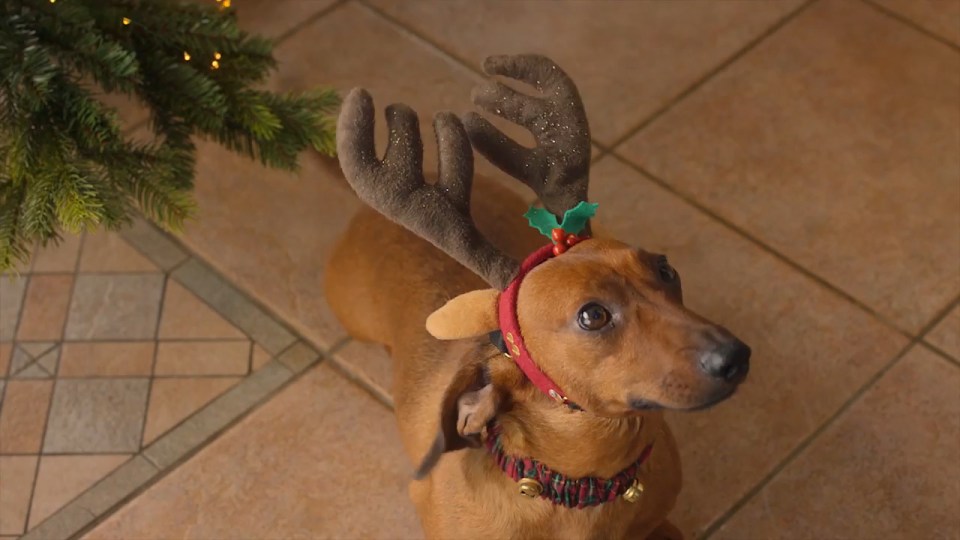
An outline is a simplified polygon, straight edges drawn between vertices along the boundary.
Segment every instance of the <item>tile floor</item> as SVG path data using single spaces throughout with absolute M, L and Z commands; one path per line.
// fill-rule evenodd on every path
M 174 269 L 164 270 L 117 233 L 99 232 L 77 236 L 67 235 L 61 244 L 36 251 L 32 260 L 19 274 L 0 277 L 2 321 L 0 336 L 0 494 L 0 535 L 19 535 L 37 525 L 223 393 L 270 361 L 273 355 L 249 335 L 236 327 L 170 274 Z
M 545 51 L 570 71 L 582 90 L 596 142 L 591 191 L 608 227 L 624 240 L 667 253 L 684 275 L 686 299 L 694 308 L 738 331 L 756 350 L 751 380 L 738 397 L 706 413 L 672 416 L 687 480 L 673 519 L 691 538 L 762 539 L 960 538 L 960 230 L 960 0 L 519 1 L 508 3 L 461 0 L 241 0 L 235 3 L 245 27 L 278 38 L 279 71 L 269 84 L 282 91 L 322 84 L 369 87 L 378 105 L 404 100 L 426 117 L 439 109 L 465 110 L 484 55 L 504 52 Z M 201 219 L 174 242 L 142 224 L 120 235 L 91 235 L 37 256 L 26 278 L 0 281 L 0 380 L 0 538 L 32 529 L 25 538 L 417 538 L 421 536 L 405 491 L 412 466 L 403 459 L 390 407 L 390 361 L 380 348 L 350 341 L 327 308 L 320 285 L 330 247 L 360 204 L 337 182 L 329 162 L 307 154 L 299 175 L 268 171 L 210 144 L 199 145 L 197 193 Z M 120 103 L 123 118 L 134 132 L 144 117 L 134 104 Z M 376 486 L 341 497 L 324 485 Z M 481 158 L 477 173 L 505 181 Z

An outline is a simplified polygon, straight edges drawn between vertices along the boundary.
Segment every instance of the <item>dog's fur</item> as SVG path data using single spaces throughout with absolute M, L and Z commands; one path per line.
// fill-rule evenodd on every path
M 526 345 L 535 361 L 583 411 L 555 402 L 531 384 L 514 362 L 488 341 L 487 333 L 498 329 L 497 296 L 522 259 L 548 242 L 521 217 L 527 209 L 521 197 L 489 178 L 473 182 L 472 201 L 466 196 L 473 174 L 464 127 L 451 114 L 436 117 L 442 164 L 440 183 L 424 183 L 417 158 L 421 151 L 415 113 L 400 105 L 386 109 L 392 135 L 385 159 L 377 162 L 372 140 L 372 102 L 366 93 L 354 90 L 346 100 L 337 131 L 342 163 L 352 188 L 371 206 L 360 210 L 335 248 L 326 275 L 326 294 L 334 313 L 355 339 L 383 344 L 394 359 L 393 395 L 400 432 L 407 455 L 420 466 L 409 491 L 428 539 L 572 538 L 680 538 L 679 531 L 666 520 L 681 488 L 681 468 L 675 442 L 663 418 L 662 409 L 698 410 L 730 397 L 746 374 L 749 349 L 725 330 L 684 308 L 679 278 L 664 258 L 609 238 L 594 224 L 592 237 L 528 272 L 519 291 L 517 314 Z M 565 144 L 590 144 L 574 86 L 549 59 L 530 56 L 489 60 L 490 71 L 507 69 L 548 86 L 554 101 L 510 108 L 518 113 L 546 103 L 570 108 L 570 114 L 543 112 L 552 123 L 547 131 L 533 119 L 542 152 L 554 152 L 553 167 L 558 156 L 574 156 L 575 166 L 555 170 L 558 180 L 529 176 L 522 181 L 563 210 L 586 196 L 585 170 L 590 154 L 551 146 L 557 133 L 571 135 Z M 573 509 L 520 495 L 517 484 L 502 472 L 481 443 L 494 419 L 500 425 L 502 448 L 509 455 L 534 458 L 567 477 L 612 477 L 636 461 L 642 449 L 652 443 L 652 453 L 637 475 L 645 490 L 638 503 L 619 498 L 594 507 Z M 520 157 L 530 154 L 507 144 L 476 118 L 467 127 L 473 142 L 504 169 L 526 172 Z M 578 320 L 584 306 L 595 303 L 606 307 L 608 325 L 589 329 Z M 488 270 L 485 280 L 463 265 Z M 453 224 L 467 236 L 441 229 Z M 498 95 L 516 98 L 501 88 Z M 560 186 L 567 192 L 550 195 Z
M 354 338 L 384 344 L 394 359 L 393 397 L 400 431 L 407 454 L 417 464 L 430 450 L 440 429 L 441 406 L 452 407 L 450 397 L 475 385 L 471 375 L 476 364 L 485 363 L 503 403 L 497 418 L 504 427 L 504 447 L 510 454 L 531 456 L 568 475 L 610 477 L 630 465 L 649 440 L 655 447 L 640 476 L 645 487 L 644 499 L 635 504 L 619 500 L 592 509 L 572 510 L 518 495 L 516 484 L 501 472 L 483 448 L 447 453 L 425 479 L 411 483 L 410 492 L 428 538 L 448 539 L 485 538 L 676 538 L 680 535 L 666 520 L 681 487 L 680 463 L 674 440 L 659 410 L 631 412 L 626 393 L 634 389 L 643 399 L 679 408 L 694 408 L 718 399 L 724 390 L 706 389 L 685 358 L 673 358 L 670 353 L 692 337 L 687 335 L 710 326 L 681 307 L 679 290 L 663 290 L 650 275 L 648 255 L 611 240 L 588 242 L 557 259 L 567 268 L 532 273 L 522 300 L 521 324 L 529 330 L 528 346 L 537 359 L 590 412 L 576 412 L 556 404 L 528 383 L 510 359 L 503 357 L 484 337 L 440 342 L 428 333 L 424 321 L 453 297 L 487 287 L 481 279 L 422 239 L 366 207 L 357 213 L 334 251 L 326 279 L 326 295 L 336 315 Z M 624 321 L 628 334 L 602 343 L 582 344 L 547 328 L 559 324 L 554 315 L 565 315 L 593 286 L 602 284 L 625 298 L 642 291 L 650 305 L 635 306 L 643 321 Z M 523 222 L 524 204 L 518 196 L 490 180 L 479 179 L 474 189 L 474 214 L 479 229 L 496 245 L 519 260 L 546 241 Z M 483 314 L 458 313 L 462 319 L 483 318 Z

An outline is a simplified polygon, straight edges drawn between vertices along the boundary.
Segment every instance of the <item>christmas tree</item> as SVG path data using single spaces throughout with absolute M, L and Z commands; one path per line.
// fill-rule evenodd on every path
M 32 245 L 59 241 L 60 231 L 77 232 L 98 227 L 116 229 L 127 223 L 135 208 L 165 227 L 176 229 L 194 212 L 192 193 L 196 137 L 209 139 L 275 168 L 296 170 L 299 152 L 310 147 L 332 156 L 334 150 L 332 111 L 338 104 L 337 94 L 326 88 L 295 95 L 281 95 L 256 88 L 276 67 L 271 41 L 240 31 L 229 0 L 180 1 L 168 0 L 0 0 L 0 273 L 27 259 Z M 153 142 L 136 142 L 121 133 L 117 113 L 99 98 L 106 92 L 130 95 L 149 109 Z

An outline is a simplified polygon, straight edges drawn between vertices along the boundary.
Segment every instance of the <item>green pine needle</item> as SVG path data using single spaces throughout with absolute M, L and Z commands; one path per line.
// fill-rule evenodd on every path
M 129 222 L 130 213 L 136 208 L 168 229 L 178 230 L 197 213 L 193 194 L 196 137 L 207 138 L 271 167 L 295 171 L 300 153 L 309 148 L 332 156 L 335 152 L 333 116 L 340 98 L 332 89 L 316 89 L 300 94 L 276 94 L 258 89 L 276 67 L 271 40 L 247 34 L 238 27 L 232 10 L 221 10 L 216 4 L 165 0 L 74 0 L 52 3 L 48 0 L 7 0 L 0 3 L 0 273 L 29 258 L 29 247 L 59 240 L 61 231 L 76 233 L 100 227 L 115 228 Z M 155 141 L 148 144 L 136 143 L 121 133 L 117 112 L 99 100 L 101 92 L 122 93 L 149 107 Z M 221 54 L 220 69 L 210 69 L 215 52 Z M 191 61 L 184 61 L 183 51 L 190 51 Z M 132 20 L 130 26 L 120 23 L 125 16 Z

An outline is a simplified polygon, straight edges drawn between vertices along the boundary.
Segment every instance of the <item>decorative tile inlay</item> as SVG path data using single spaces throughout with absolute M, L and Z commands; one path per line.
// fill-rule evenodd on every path
M 179 341 L 165 342 L 161 341 L 159 345 L 155 370 L 155 375 L 243 375 L 248 373 L 251 343 L 247 341 Z
M 148 445 L 157 437 L 208 403 L 240 380 L 236 377 L 200 377 L 198 378 L 179 378 L 157 379 L 153 381 L 143 440 L 143 445 Z
M 13 340 L 17 324 L 19 320 L 23 297 L 26 289 L 27 281 L 26 277 L 16 277 L 0 274 L 0 341 L 8 341 Z
M 119 275 L 81 275 L 77 277 L 77 283 L 66 329 L 66 338 L 72 340 L 95 339 L 152 339 L 155 333 L 164 278 L 163 274 Z
M 98 232 L 87 235 L 79 265 L 79 272 L 148 272 L 159 271 L 157 267 L 148 259 L 138 252 L 116 233 L 110 232 Z
M 40 449 L 53 384 L 51 380 L 15 380 L 7 380 L 4 396 L 3 406 L 0 412 L 0 454 L 23 453 L 37 453 Z
M 154 357 L 155 343 L 151 341 L 133 342 L 65 342 L 62 347 L 59 377 L 130 377 L 150 375 Z
M 44 453 L 86 453 L 93 452 L 128 453 L 138 451 L 149 384 L 149 379 L 62 379 L 57 381 L 44 447 Z
M 17 331 L 17 340 L 60 340 L 63 333 L 63 326 L 67 313 L 73 281 L 73 275 L 33 275 L 30 280 L 26 293 L 19 327 Z
M 167 286 L 164 302 L 159 332 L 159 339 L 205 339 L 210 338 L 233 339 L 244 339 L 244 334 L 180 284 L 172 280 Z

